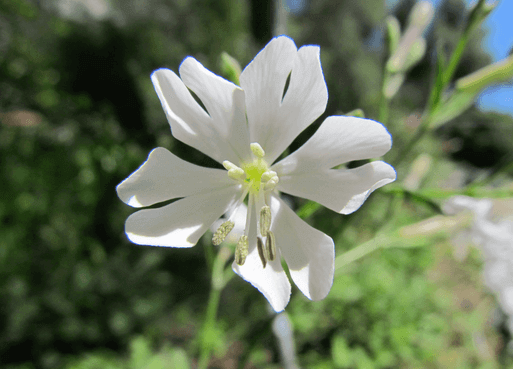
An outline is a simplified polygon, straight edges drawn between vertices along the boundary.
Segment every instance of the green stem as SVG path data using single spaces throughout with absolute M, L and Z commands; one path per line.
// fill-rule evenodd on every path
M 228 279 L 224 277 L 224 267 L 227 261 L 231 256 L 232 252 L 230 248 L 226 247 L 222 247 L 219 251 L 213 263 L 212 270 L 212 274 L 211 289 L 205 316 L 205 320 L 201 334 L 201 349 L 198 367 L 200 369 L 206 369 L 208 366 L 212 349 L 215 339 L 215 331 L 217 313 L 220 299 L 221 292 L 228 280 Z
M 385 127 L 387 124 L 389 113 L 389 100 L 386 98 L 384 89 L 387 82 L 389 78 L 389 73 L 386 68 L 386 63 L 383 72 L 383 77 L 381 87 L 381 94 L 379 104 L 378 121 L 382 123 Z
M 447 66 L 443 71 L 438 71 L 438 73 L 443 73 L 441 78 L 438 78 L 431 92 L 426 109 L 420 124 L 410 142 L 403 148 L 395 159 L 394 164 L 397 165 L 405 159 L 413 148 L 428 131 L 433 114 L 439 106 L 444 91 L 451 81 L 465 49 L 471 32 L 474 28 L 474 24 L 471 24 L 466 27 L 459 40 L 451 56 Z
M 438 215 L 384 234 L 377 235 L 376 237 L 336 257 L 335 262 L 335 275 L 343 273 L 345 266 L 381 248 L 411 248 L 432 245 L 435 240 L 443 237 L 447 237 L 450 232 L 469 225 L 473 217 L 472 213 L 467 212 L 453 216 Z
M 462 56 L 467 44 L 469 36 L 469 32 L 471 28 L 468 28 L 461 36 L 457 45 L 451 56 L 449 63 L 444 73 L 443 84 L 444 88 L 450 83 Z

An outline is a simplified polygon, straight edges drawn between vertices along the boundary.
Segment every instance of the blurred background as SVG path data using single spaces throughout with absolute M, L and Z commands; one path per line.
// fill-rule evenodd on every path
M 385 17 L 394 13 L 403 29 L 415 1 L 286 0 L 0 0 L 0 352 L 0 367 L 14 369 L 86 368 L 194 368 L 198 351 L 198 340 L 210 290 L 210 267 L 205 260 L 205 248 L 212 247 L 208 235 L 193 249 L 141 247 L 128 242 L 124 234 L 124 220 L 133 211 L 116 197 L 115 186 L 141 165 L 152 148 L 162 145 L 192 163 L 213 167 L 213 161 L 173 138 L 149 77 L 152 71 L 163 66 L 177 72 L 180 62 L 190 54 L 215 73 L 228 77 L 221 63 L 220 53 L 227 52 L 245 66 L 274 34 L 288 33 L 298 45 L 321 45 L 321 61 L 330 96 L 326 113 L 294 142 L 289 150 L 295 150 L 313 133 L 324 117 L 361 108 L 367 117 L 377 119 L 385 58 Z M 287 309 L 294 331 L 299 366 L 306 368 L 482 368 L 513 367 L 511 339 L 495 299 L 482 283 L 482 257 L 473 247 L 455 257 L 454 244 L 447 238 L 425 248 L 380 250 L 350 265 L 336 279 L 331 293 L 323 302 L 311 302 L 293 287 L 293 297 Z M 427 151 L 432 157 L 432 170 L 424 185 L 433 188 L 460 188 L 512 161 L 513 145 L 512 84 L 488 90 L 465 113 L 443 125 L 413 149 L 412 158 Z M 222 293 L 211 368 L 283 368 L 266 301 L 250 284 L 234 277 Z M 390 105 L 388 128 L 395 140 L 391 155 L 411 137 L 429 97 L 435 69 L 434 49 L 453 50 L 470 7 L 465 0 L 438 0 L 434 17 L 424 34 L 427 46 L 425 56 L 407 73 L 405 82 Z M 309 223 L 336 239 L 337 252 L 348 250 L 372 236 L 381 225 L 390 193 L 377 190 L 361 212 L 345 217 L 323 208 L 308 218 Z M 455 80 L 508 55 L 513 44 L 512 22 L 504 22 L 508 9 L 499 7 L 481 28 L 475 30 L 454 76 Z M 394 222 L 402 224 L 436 214 L 439 202 L 425 207 L 408 198 L 400 203 Z M 397 168 L 399 181 L 409 172 L 405 164 Z M 510 182 L 512 167 L 500 177 Z M 295 209 L 305 202 L 292 198 Z

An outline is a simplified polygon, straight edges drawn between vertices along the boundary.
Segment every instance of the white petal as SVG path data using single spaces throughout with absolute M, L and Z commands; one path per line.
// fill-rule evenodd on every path
M 207 229 L 233 205 L 240 193 L 235 187 L 221 189 L 207 193 L 186 197 L 163 207 L 154 209 L 145 209 L 134 213 L 126 220 L 125 231 L 129 239 L 136 244 L 157 246 L 178 247 L 189 247 L 194 246 Z
M 321 125 L 315 134 L 299 149 L 272 167 L 280 175 L 321 169 L 328 169 L 349 161 L 373 158 L 384 155 L 391 147 L 392 142 L 391 137 L 387 130 L 381 123 L 362 118 L 339 116 L 329 116 Z
M 239 87 L 232 83 L 204 68 L 202 64 L 192 57 L 188 57 L 182 63 L 179 70 L 182 79 L 186 86 L 196 94 L 205 106 L 207 111 L 211 117 L 220 137 L 237 155 L 238 161 L 228 157 L 224 160 L 229 160 L 235 163 L 241 160 L 248 160 L 251 156 L 248 127 L 245 112 L 245 94 Z
M 159 69 L 154 72 L 151 77 L 154 86 L 171 127 L 172 134 L 177 139 L 197 149 L 221 163 L 225 160 L 229 160 L 234 162 L 238 162 L 238 156 L 227 142 L 223 134 L 226 130 L 225 126 L 220 127 L 216 126 L 213 120 L 202 107 L 198 104 L 182 81 L 175 73 L 168 69 Z M 241 100 L 240 96 L 237 100 Z
M 254 206 L 248 237 L 250 241 L 249 248 L 249 253 L 244 264 L 240 266 L 234 261 L 232 265 L 233 271 L 250 283 L 260 291 L 266 298 L 276 312 L 283 311 L 290 299 L 291 287 L 288 279 L 281 265 L 279 250 L 275 260 L 267 263 L 266 268 L 264 268 L 260 259 L 256 245 L 256 232 L 257 228 L 256 219 L 257 214 Z
M 372 191 L 393 181 L 396 179 L 396 171 L 388 164 L 381 161 L 375 161 L 353 169 L 327 169 L 319 171 L 302 173 L 289 175 L 280 177 L 280 181 L 277 188 L 285 193 L 315 201 L 337 212 L 344 214 L 352 213 L 360 207 Z
M 318 300 L 325 298 L 330 290 L 333 283 L 334 267 L 334 243 L 331 237 L 312 227 L 302 220 L 278 197 L 272 196 L 270 205 L 273 212 L 273 220 L 272 229 L 275 235 L 277 247 L 281 252 L 288 266 L 292 278 L 297 286 L 309 299 Z
M 148 206 L 160 202 L 177 198 L 233 186 L 234 182 L 227 176 L 227 172 L 223 170 L 201 167 L 182 160 L 164 148 L 156 148 L 150 152 L 147 160 L 134 172 L 116 187 L 117 193 L 121 200 L 131 206 L 136 207 Z
M 294 139 L 297 135 L 309 125 L 324 111 L 327 101 L 327 90 L 320 65 L 319 48 L 314 46 L 306 46 L 297 51 L 295 44 L 289 37 L 281 36 L 273 39 L 269 43 L 242 72 L 240 79 L 240 83 L 246 94 L 246 105 L 251 142 L 258 142 L 265 150 L 267 159 L 271 164 Z M 283 94 L 287 78 L 290 73 L 290 83 L 284 97 Z
M 328 93 L 321 66 L 320 59 L 320 48 L 316 46 L 304 46 L 299 49 L 291 73 L 290 84 L 283 99 L 277 119 L 271 127 L 272 130 L 268 136 L 268 141 L 266 145 L 272 147 L 269 161 L 272 163 L 292 142 L 302 131 L 316 120 L 325 110 L 328 99 Z

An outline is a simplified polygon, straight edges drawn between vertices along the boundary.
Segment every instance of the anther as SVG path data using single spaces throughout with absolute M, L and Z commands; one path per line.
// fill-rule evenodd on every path
M 269 206 L 266 205 L 261 208 L 260 213 L 260 233 L 263 237 L 264 236 L 266 235 L 270 228 L 271 222 L 271 211 Z
M 222 243 L 233 228 L 234 226 L 234 222 L 230 221 L 226 221 L 217 229 L 213 236 L 212 241 L 213 245 L 218 245 Z
M 274 189 L 279 181 L 279 180 L 277 176 L 275 176 L 265 183 L 264 188 L 265 191 L 270 191 Z
M 266 267 L 267 261 L 265 255 L 264 245 L 262 240 L 261 237 L 257 237 L 257 245 L 258 253 L 264 268 Z
M 248 254 L 248 237 L 243 235 L 244 236 L 241 236 L 236 247 L 235 254 L 235 260 L 237 264 L 241 266 L 244 265 L 246 258 Z
M 266 243 L 266 256 L 269 261 L 274 261 L 276 258 L 276 242 L 274 234 L 271 230 L 267 232 Z
M 262 182 L 266 182 L 275 177 L 277 178 L 277 173 L 274 171 L 267 171 L 262 174 L 261 179 Z
M 233 179 L 237 180 L 242 179 L 242 178 L 245 174 L 244 170 L 238 167 L 236 167 L 228 170 L 228 176 Z
M 238 167 L 238 166 L 227 160 L 224 160 L 222 164 L 226 170 L 237 169 L 242 169 Z
M 262 158 L 265 156 L 265 152 L 261 145 L 255 142 L 256 143 L 251 143 L 250 146 L 251 150 L 256 157 L 258 158 Z

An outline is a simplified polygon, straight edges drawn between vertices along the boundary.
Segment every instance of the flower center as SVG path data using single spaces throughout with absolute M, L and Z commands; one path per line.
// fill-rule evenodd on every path
M 260 207 L 259 217 L 257 220 L 257 243 L 258 253 L 261 259 L 264 269 L 268 261 L 273 261 L 276 257 L 276 244 L 274 235 L 271 230 L 271 210 L 267 203 L 267 194 L 274 190 L 279 181 L 277 173 L 271 170 L 265 159 L 265 152 L 259 143 L 251 143 L 250 147 L 253 154 L 252 161 L 240 162 L 240 167 L 228 161 L 224 161 L 223 165 L 228 172 L 228 176 L 242 185 L 243 193 L 241 197 L 232 210 L 230 218 L 220 226 L 213 236 L 213 244 L 217 245 L 224 241 L 226 237 L 234 227 L 234 215 L 238 207 L 244 203 L 246 196 L 249 196 L 244 235 L 240 237 L 235 253 L 235 259 L 238 265 L 243 265 L 248 254 L 248 248 L 249 244 L 248 235 L 253 206 Z
M 252 162 L 246 163 L 242 163 L 241 166 L 245 173 L 246 177 L 244 180 L 245 184 L 249 188 L 249 192 L 253 194 L 257 194 L 259 192 L 262 178 L 263 174 L 268 171 L 268 166 L 266 162 L 261 158 L 255 158 Z

